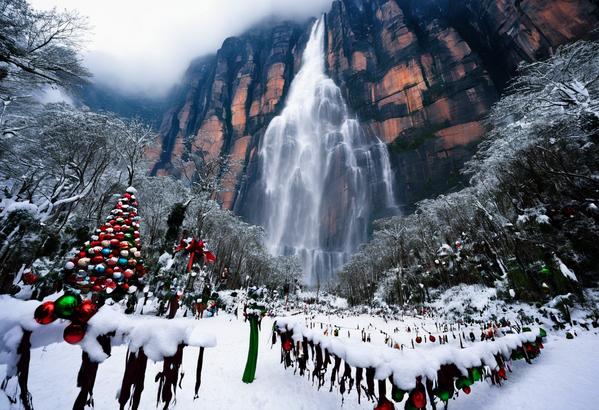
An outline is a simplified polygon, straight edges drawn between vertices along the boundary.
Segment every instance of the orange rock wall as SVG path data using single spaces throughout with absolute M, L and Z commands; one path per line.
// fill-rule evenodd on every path
M 518 63 L 548 57 L 559 44 L 586 36 L 599 25 L 599 12 L 593 0 L 342 0 L 334 1 L 326 17 L 326 62 L 329 74 L 340 87 L 350 109 L 360 121 L 364 130 L 390 144 L 399 202 L 409 204 L 425 196 L 448 189 L 462 165 L 475 151 L 476 143 L 485 132 L 481 123 Z M 257 199 L 247 195 L 259 168 L 258 155 L 261 138 L 269 122 L 282 109 L 289 85 L 301 66 L 302 53 L 310 33 L 312 21 L 301 24 L 287 22 L 254 29 L 240 37 L 227 39 L 216 55 L 193 61 L 183 81 L 173 95 L 171 108 L 166 112 L 160 127 L 162 149 L 151 153 L 155 173 L 185 177 L 205 160 L 221 154 L 231 155 L 237 164 L 223 179 L 225 190 L 216 196 L 224 207 L 245 214 Z M 343 216 L 341 212 L 328 212 L 332 219 L 323 223 L 331 233 Z M 432 183 L 435 192 L 423 192 Z M 343 186 L 339 186 L 338 194 L 343 195 Z

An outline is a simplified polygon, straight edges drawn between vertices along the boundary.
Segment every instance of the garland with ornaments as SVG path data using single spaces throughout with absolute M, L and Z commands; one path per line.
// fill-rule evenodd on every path
M 508 328 L 495 328 L 494 336 L 484 337 L 482 341 L 465 347 L 460 338 L 460 349 L 444 344 L 423 350 L 394 343 L 394 347 L 374 345 L 360 340 L 338 338 L 338 332 L 332 332 L 337 337 L 328 337 L 328 332 L 313 331 L 295 318 L 278 318 L 273 327 L 273 345 L 279 337 L 281 344 L 281 361 L 286 368 L 293 366 L 300 376 L 309 376 L 319 389 L 330 381 L 330 392 L 335 386 L 343 396 L 355 386 L 359 403 L 364 392 L 368 400 L 375 403 L 375 410 L 391 410 L 395 408 L 392 400 L 398 403 L 406 398 L 404 410 L 426 409 L 427 403 L 435 410 L 439 400 L 447 408 L 449 400 L 460 393 L 469 394 L 475 382 L 486 380 L 494 385 L 501 385 L 511 371 L 512 361 L 524 359 L 529 363 L 540 354 L 546 332 L 542 329 L 523 328 L 521 333 L 508 333 Z M 433 343 L 438 339 L 429 333 L 429 339 Z M 387 391 L 387 380 L 391 386 L 389 397 Z M 378 395 L 375 389 L 375 380 L 378 381 Z
M 67 262 L 61 272 L 64 283 L 64 294 L 56 300 L 43 303 L 34 311 L 34 317 L 38 324 L 48 324 L 59 318 L 72 321 L 64 330 L 63 339 L 72 345 L 81 341 L 86 333 L 87 323 L 96 313 L 108 298 L 119 300 L 136 291 L 146 272 L 141 255 L 139 220 L 135 188 L 129 187 L 118 200 L 115 206 L 106 219 L 106 223 L 96 230 L 89 241 L 85 242 L 76 256 Z

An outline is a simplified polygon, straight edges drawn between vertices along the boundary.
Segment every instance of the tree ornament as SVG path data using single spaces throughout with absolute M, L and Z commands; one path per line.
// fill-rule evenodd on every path
M 392 390 L 391 395 L 392 399 L 396 402 L 400 402 L 403 401 L 406 391 L 403 390 L 398 387 L 394 384 L 392 384 Z
M 97 312 L 97 305 L 93 301 L 88 299 L 84 301 L 78 306 L 74 316 L 81 322 L 87 323 L 92 316 Z
M 425 407 L 427 402 L 426 395 L 426 391 L 424 386 L 421 382 L 420 376 L 417 380 L 417 384 L 415 389 L 410 392 L 409 400 L 410 400 L 416 408 L 420 409 Z
M 44 303 L 37 307 L 34 313 L 34 317 L 37 323 L 42 324 L 48 324 L 56 320 L 57 316 L 55 312 L 54 302 L 50 301 Z
M 70 344 L 75 344 L 81 341 L 85 335 L 87 324 L 80 322 L 71 322 L 65 329 L 63 333 L 63 337 L 66 342 Z
M 482 368 L 478 367 L 475 367 L 471 369 L 472 377 L 473 381 L 478 381 L 482 379 L 482 375 L 483 373 Z
M 57 299 L 54 303 L 54 308 L 56 315 L 60 318 L 68 319 L 74 314 L 79 303 L 78 298 L 72 295 L 63 295 Z
M 33 273 L 29 272 L 23 276 L 23 282 L 26 284 L 31 285 L 35 282 L 37 278 Z

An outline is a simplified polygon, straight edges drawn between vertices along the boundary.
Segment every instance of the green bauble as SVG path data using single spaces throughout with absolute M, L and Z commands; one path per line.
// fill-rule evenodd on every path
M 478 367 L 476 367 L 472 369 L 472 377 L 474 381 L 478 381 L 482 379 L 482 368 Z
M 462 376 L 456 380 L 456 387 L 459 389 L 461 389 L 465 387 L 470 386 L 474 383 L 474 380 L 469 377 L 466 377 Z
M 444 401 L 448 401 L 453 395 L 453 391 L 451 392 L 444 390 L 440 389 L 436 389 L 435 391 L 435 395 L 441 400 Z
M 66 319 L 71 317 L 74 313 L 79 303 L 79 301 L 77 297 L 70 295 L 63 295 L 54 302 L 54 310 L 56 314 L 59 318 L 63 318 Z
M 547 335 L 546 331 L 542 328 L 539 328 L 539 332 L 541 337 L 546 337 Z
M 399 388 L 393 384 L 392 387 L 392 398 L 395 402 L 399 402 L 403 401 L 406 391 L 403 390 Z
M 521 353 L 517 350 L 513 349 L 512 351 L 511 358 L 513 360 L 518 360 L 523 359 L 523 357 Z

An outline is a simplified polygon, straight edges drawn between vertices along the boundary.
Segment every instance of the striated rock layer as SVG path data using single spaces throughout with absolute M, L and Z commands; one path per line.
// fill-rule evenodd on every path
M 394 174 L 396 201 L 408 207 L 417 200 L 448 190 L 459 182 L 458 170 L 473 153 L 484 130 L 481 123 L 519 63 L 548 57 L 559 44 L 588 36 L 599 26 L 599 12 L 596 0 L 343 0 L 334 2 L 325 19 L 325 60 L 327 73 L 341 90 L 342 96 L 367 135 L 378 137 L 389 145 Z M 242 36 L 227 39 L 216 55 L 198 59 L 191 64 L 183 82 L 172 95 L 160 128 L 162 152 L 155 154 L 154 174 L 164 173 L 191 178 L 197 164 L 224 153 L 244 162 L 227 173 L 226 191 L 217 194 L 222 206 L 247 217 L 250 209 L 261 206 L 251 189 L 256 179 L 261 140 L 270 121 L 282 111 L 290 84 L 300 67 L 303 53 L 313 20 L 301 24 L 286 22 L 254 29 Z M 334 239 L 338 222 L 332 221 L 326 229 Z M 344 186 L 339 186 L 332 191 L 344 192 Z

